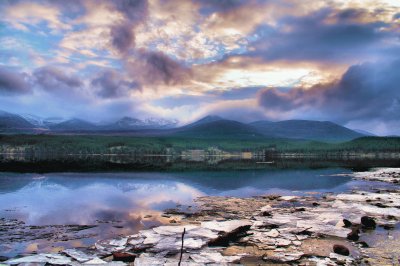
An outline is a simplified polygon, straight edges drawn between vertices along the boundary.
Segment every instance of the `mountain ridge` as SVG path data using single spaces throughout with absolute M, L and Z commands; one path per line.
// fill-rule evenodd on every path
M 0 132 L 2 131 L 17 130 L 21 130 L 23 131 L 33 129 L 35 126 L 25 119 L 19 115 L 0 110 Z
M 242 138 L 249 138 L 264 137 L 261 133 L 255 131 L 253 127 L 251 126 L 237 121 L 219 118 L 215 119 L 215 117 L 209 120 L 206 116 L 207 119 L 201 119 L 190 124 L 177 129 L 174 135 L 178 136 L 187 137 L 208 138 L 206 137 L 221 138 L 229 137 Z
M 300 120 L 286 120 L 282 121 L 274 122 L 266 121 L 263 124 L 260 120 L 249 124 L 257 128 L 261 132 L 265 135 L 272 137 L 281 138 L 286 138 L 307 139 L 321 141 L 319 140 L 325 141 L 327 140 L 332 141 L 336 141 L 349 140 L 364 136 L 365 135 L 332 122 L 328 121 Z
M 226 119 L 215 115 L 209 115 L 183 126 L 178 126 L 177 120 L 170 120 L 151 118 L 143 120 L 126 116 L 111 123 L 97 124 L 78 118 L 74 118 L 67 120 L 60 120 L 53 122 L 48 122 L 37 117 L 29 115 L 23 116 L 2 111 L 0 111 L 0 132 L 45 133 L 49 133 L 62 134 L 66 133 L 75 134 L 107 134 L 114 135 L 125 134 L 130 134 L 138 136 L 165 136 L 199 138 L 234 138 L 241 139 L 268 138 L 291 139 L 335 142 L 342 141 L 346 141 L 367 135 L 329 121 L 299 120 L 286 120 L 274 122 L 265 120 L 261 120 L 248 123 L 243 123 L 238 121 Z M 35 124 L 27 120 L 31 118 L 38 122 Z

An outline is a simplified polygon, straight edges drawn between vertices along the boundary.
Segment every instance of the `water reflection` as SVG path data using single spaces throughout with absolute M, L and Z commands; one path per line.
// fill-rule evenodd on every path
M 73 247 L 93 244 L 96 238 L 103 238 L 133 233 L 141 229 L 167 222 L 170 220 L 161 216 L 159 211 L 176 206 L 176 204 L 191 205 L 197 196 L 208 195 L 249 196 L 270 193 L 291 194 L 312 191 L 340 191 L 348 189 L 351 178 L 343 176 L 334 176 L 339 173 L 350 173 L 346 169 L 332 169 L 314 170 L 307 169 L 303 170 L 236 171 L 159 173 L 69 173 L 31 174 L 0 173 L 0 218 L 17 219 L 26 223 L 0 234 L 0 255 L 15 255 L 22 252 L 53 250 L 60 247 Z M 31 228 L 32 225 L 38 226 L 47 225 L 97 225 L 93 228 L 55 227 Z M 18 231 L 37 232 L 31 237 L 27 236 L 16 241 L 13 233 Z

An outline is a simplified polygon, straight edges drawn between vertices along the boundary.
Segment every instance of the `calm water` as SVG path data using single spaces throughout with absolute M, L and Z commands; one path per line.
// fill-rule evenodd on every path
M 168 222 L 169 218 L 160 216 L 160 211 L 180 204 L 186 206 L 192 205 L 195 197 L 206 195 L 241 196 L 251 196 L 271 193 L 288 194 L 303 194 L 309 192 L 336 192 L 345 191 L 356 186 L 364 186 L 364 182 L 354 181 L 349 177 L 338 175 L 352 172 L 346 169 L 334 168 L 336 169 L 275 170 L 203 172 L 159 173 L 69 173 L 31 174 L 0 173 L 0 217 L 4 226 L 0 230 L 0 255 L 11 256 L 23 253 L 39 251 L 56 251 L 63 247 L 78 247 L 91 245 L 98 239 L 134 233 L 141 229 Z M 5 227 L 6 222 L 10 223 L 10 219 L 16 219 L 25 223 Z M 73 225 L 95 225 L 95 227 L 86 229 L 78 228 Z

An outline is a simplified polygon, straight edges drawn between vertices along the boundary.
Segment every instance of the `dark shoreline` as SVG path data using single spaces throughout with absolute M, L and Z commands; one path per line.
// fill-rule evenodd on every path
M 366 171 L 371 168 L 378 167 L 396 167 L 400 166 L 400 159 L 367 159 L 363 158 L 342 160 L 344 159 L 329 160 L 323 159 L 318 160 L 314 159 L 279 159 L 271 162 L 261 163 L 257 160 L 251 160 L 227 159 L 216 163 L 212 163 L 205 161 L 189 161 L 179 160 L 172 162 L 168 162 L 166 158 L 160 157 L 155 160 L 152 158 L 144 158 L 141 162 L 125 163 L 117 163 L 99 159 L 97 160 L 84 160 L 78 159 L 23 161 L 0 161 L 0 171 L 5 172 L 28 173 L 79 172 L 108 172 L 112 171 L 123 172 L 135 171 L 140 172 L 144 171 L 149 172 L 165 171 L 169 172 L 184 171 L 193 171 L 200 170 L 204 171 L 247 170 L 280 169 L 301 169 L 305 168 L 316 169 L 321 169 L 331 167 L 337 167 L 359 171 Z

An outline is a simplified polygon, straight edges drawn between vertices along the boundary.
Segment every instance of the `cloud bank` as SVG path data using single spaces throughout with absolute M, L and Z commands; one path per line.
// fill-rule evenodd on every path
M 27 74 L 10 71 L 9 69 L 0 66 L 0 93 L 3 95 L 21 94 L 30 92 L 31 88 L 29 82 Z
M 288 90 L 279 88 L 271 88 L 263 90 L 259 95 L 259 103 L 271 116 L 282 117 L 286 117 L 307 118 L 325 120 L 332 120 L 344 124 L 354 121 L 376 121 L 391 122 L 400 120 L 400 96 L 399 92 L 400 76 L 400 59 L 389 62 L 366 63 L 352 66 L 344 73 L 340 80 L 327 84 L 318 84 L 309 89 L 305 89 L 301 87 Z
M 258 120 L 305 119 L 329 120 L 381 134 L 400 134 L 398 86 L 399 82 L 400 26 L 400 4 L 395 1 L 385 0 L 311 1 L 279 0 L 193 0 L 189 1 L 171 0 L 73 0 L 69 1 L 31 0 L 27 1 L 2 1 L 0 5 L 2 32 L 0 39 L 0 108 L 17 113 L 31 113 L 45 117 L 51 115 L 72 116 L 90 119 L 115 118 L 122 115 L 143 118 L 152 116 L 177 119 L 187 122 L 208 114 L 213 114 L 246 121 Z

